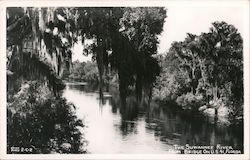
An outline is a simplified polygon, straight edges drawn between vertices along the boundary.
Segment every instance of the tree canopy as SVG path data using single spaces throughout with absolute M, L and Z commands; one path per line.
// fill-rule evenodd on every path
M 97 63 L 99 75 L 100 91 L 100 96 L 102 93 L 103 76 L 107 71 L 106 67 L 111 66 L 112 70 L 117 70 L 119 77 L 120 91 L 121 97 L 126 98 L 128 86 L 136 85 L 136 92 L 140 100 L 143 86 L 142 79 L 148 84 L 152 84 L 159 72 L 159 68 L 157 60 L 152 55 L 157 54 L 158 35 L 163 31 L 163 24 L 166 17 L 166 9 L 158 7 L 137 7 L 133 8 L 127 7 L 94 7 L 59 8 L 49 7 L 47 8 L 8 8 L 7 27 L 8 47 L 18 43 L 22 40 L 26 40 L 22 48 L 24 52 L 29 51 L 33 53 L 37 50 L 40 57 L 50 64 L 53 69 L 60 78 L 63 72 L 63 65 L 70 67 L 71 63 L 72 47 L 77 40 L 77 37 L 81 37 L 83 44 L 86 39 L 91 39 L 94 43 L 88 47 L 82 52 L 85 54 L 92 54 Z M 32 50 L 26 50 L 23 48 L 32 48 Z M 32 47 L 33 43 L 37 45 Z
M 166 99 L 175 101 L 180 105 L 194 106 L 196 100 L 205 104 L 217 106 L 220 104 L 216 102 L 222 101 L 227 106 L 233 110 L 242 110 L 243 100 L 243 41 L 241 36 L 234 26 L 225 22 L 219 22 L 215 21 L 212 25 L 208 33 L 202 33 L 199 35 L 195 35 L 188 33 L 184 41 L 177 42 L 173 42 L 171 47 L 165 58 L 161 62 L 164 69 L 157 81 L 157 83 L 154 94 L 162 95 Z M 200 107 L 203 105 L 199 103 L 196 107 Z

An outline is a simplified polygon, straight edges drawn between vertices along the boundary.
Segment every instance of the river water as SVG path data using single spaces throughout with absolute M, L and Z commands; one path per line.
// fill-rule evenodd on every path
M 102 103 L 100 102 L 98 92 L 86 85 L 76 84 L 67 84 L 66 88 L 64 91 L 63 95 L 68 101 L 73 103 L 76 107 L 76 113 L 78 118 L 82 119 L 86 126 L 82 132 L 84 137 L 88 141 L 87 149 L 88 153 L 99 154 L 107 153 L 111 154 L 120 153 L 131 153 L 148 154 L 171 153 L 175 145 L 215 145 L 219 144 L 224 145 L 231 146 L 235 149 L 243 149 L 242 144 L 242 131 L 237 129 L 224 126 L 214 125 L 203 120 L 197 116 L 186 116 L 176 111 L 174 111 L 167 106 L 160 106 L 155 102 L 151 102 L 150 108 L 146 105 L 137 106 L 133 99 L 133 98 L 128 97 L 126 107 L 121 107 L 118 94 L 116 93 L 111 96 L 107 93 Z

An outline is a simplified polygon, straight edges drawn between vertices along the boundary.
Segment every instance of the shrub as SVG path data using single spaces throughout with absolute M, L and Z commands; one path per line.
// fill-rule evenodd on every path
M 180 107 L 181 105 L 182 109 L 187 110 L 198 110 L 199 107 L 203 105 L 204 101 L 203 103 L 203 96 L 201 95 L 195 95 L 190 92 L 187 93 L 182 95 L 177 98 L 176 102 Z
M 33 147 L 33 153 L 49 153 L 53 152 L 62 153 L 81 153 L 86 151 L 83 147 L 84 140 L 82 138 L 82 134 L 79 129 L 79 127 L 84 127 L 82 121 L 77 118 L 74 112 L 75 108 L 73 104 L 67 103 L 65 98 L 59 97 L 53 97 L 48 88 L 40 83 L 33 81 L 22 85 L 21 90 L 13 97 L 11 102 L 8 102 L 7 111 L 7 141 L 8 153 L 13 153 L 9 150 L 11 146 L 28 147 Z

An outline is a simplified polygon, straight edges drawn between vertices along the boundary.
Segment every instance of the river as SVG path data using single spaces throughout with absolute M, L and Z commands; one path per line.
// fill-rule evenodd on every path
M 242 144 L 242 132 L 234 128 L 224 126 L 214 125 L 203 120 L 198 116 L 193 116 L 191 118 L 171 109 L 166 106 L 160 106 L 155 102 L 151 102 L 150 108 L 146 105 L 137 106 L 131 97 L 127 99 L 127 105 L 125 108 L 120 106 L 119 98 L 118 94 L 110 94 L 106 93 L 103 103 L 100 103 L 98 92 L 87 85 L 81 84 L 67 84 L 65 89 L 63 95 L 68 101 L 73 103 L 76 107 L 76 113 L 78 118 L 82 119 L 85 125 L 83 132 L 83 135 L 88 142 L 87 149 L 88 153 L 98 154 L 109 153 L 109 154 L 124 153 L 153 154 L 172 153 L 171 149 L 173 149 L 175 144 L 180 145 L 214 145 L 218 144 L 231 146 L 235 149 L 243 149 Z

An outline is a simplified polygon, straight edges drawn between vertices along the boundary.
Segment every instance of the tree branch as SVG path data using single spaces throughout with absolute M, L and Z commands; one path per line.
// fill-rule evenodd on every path
M 13 30 L 18 26 L 24 22 L 26 18 L 27 20 L 28 16 L 26 15 L 24 15 L 24 16 L 18 19 L 18 20 L 7 27 L 7 32 L 11 32 Z

